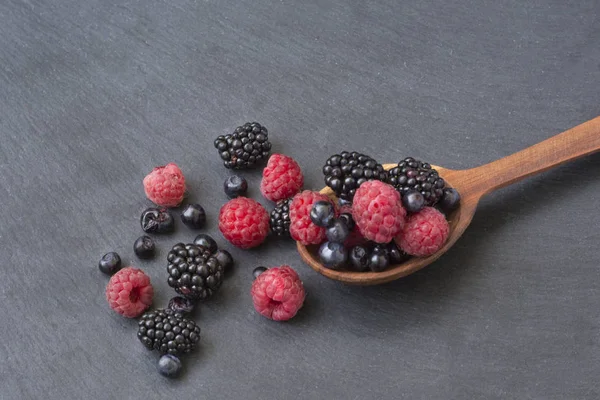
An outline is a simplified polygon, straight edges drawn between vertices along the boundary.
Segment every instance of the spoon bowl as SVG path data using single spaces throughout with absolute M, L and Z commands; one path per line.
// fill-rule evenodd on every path
M 454 188 L 462 195 L 459 207 L 447 215 L 450 229 L 448 240 L 440 250 L 428 257 L 413 257 L 401 264 L 392 265 L 382 272 L 358 272 L 329 269 L 321 264 L 318 254 L 319 245 L 306 246 L 298 242 L 297 248 L 303 260 L 316 271 L 331 279 L 354 285 L 377 285 L 395 280 L 413 273 L 434 262 L 454 245 L 471 223 L 479 202 L 484 195 L 533 175 L 600 150 L 600 116 L 512 155 L 479 167 L 465 170 L 454 170 L 437 166 L 433 166 L 450 187 Z M 334 192 L 326 186 L 320 192 L 337 201 Z M 393 168 L 396 164 L 383 164 L 386 170 Z

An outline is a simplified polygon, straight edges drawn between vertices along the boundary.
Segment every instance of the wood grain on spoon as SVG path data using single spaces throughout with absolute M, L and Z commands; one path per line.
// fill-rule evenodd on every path
M 484 195 L 533 175 L 600 150 L 600 117 L 591 120 L 523 150 L 501 159 L 475 168 L 464 170 L 452 170 L 437 166 L 433 166 L 450 186 L 456 188 L 461 195 L 461 206 L 449 215 L 450 235 L 445 245 L 434 255 L 423 258 L 411 258 L 407 262 L 392 266 L 381 272 L 361 272 L 339 271 L 326 268 L 321 264 L 317 253 L 318 246 L 307 246 L 297 243 L 298 250 L 303 260 L 315 270 L 329 278 L 351 284 L 364 285 L 375 285 L 391 281 L 413 273 L 435 261 L 451 247 L 462 235 L 471 222 L 479 201 Z M 335 199 L 333 191 L 327 187 L 320 191 Z M 389 170 L 396 164 L 385 164 L 384 168 Z

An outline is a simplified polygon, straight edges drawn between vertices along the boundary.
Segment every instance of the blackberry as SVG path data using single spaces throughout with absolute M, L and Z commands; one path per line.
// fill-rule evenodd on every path
M 325 184 L 331 188 L 339 198 L 350 201 L 353 199 L 356 189 L 363 183 L 370 180 L 380 180 L 385 182 L 387 179 L 387 174 L 382 165 L 370 157 L 366 155 L 355 152 L 345 152 L 330 156 L 322 170 L 325 176 Z
M 388 183 L 395 187 L 403 197 L 409 190 L 414 190 L 421 193 L 424 197 L 426 206 L 432 206 L 437 203 L 443 195 L 443 190 L 445 186 L 445 181 L 441 178 L 436 170 L 432 168 L 430 164 L 408 157 L 398 163 L 398 166 L 391 169 L 388 173 Z
M 289 236 L 289 229 L 291 224 L 289 210 L 289 206 L 293 198 L 289 198 L 284 200 L 280 200 L 276 205 L 274 209 L 270 212 L 270 228 L 273 233 L 277 236 Z
M 233 169 L 244 169 L 251 168 L 263 160 L 267 159 L 270 153 L 271 148 L 271 144 L 268 139 L 268 133 L 267 129 L 256 122 L 249 122 L 236 128 L 233 134 L 218 136 L 213 145 L 217 148 L 226 168 Z
M 193 349 L 200 338 L 200 327 L 192 320 L 183 317 L 183 315 L 170 309 L 158 309 L 153 311 L 145 313 L 141 318 L 138 324 L 138 339 L 143 343 L 145 347 L 151 350 L 157 350 L 164 354 L 178 355 L 189 352 Z
M 215 257 L 211 256 L 210 253 L 203 248 L 194 244 L 190 244 L 176 243 L 168 254 L 167 259 L 169 263 L 167 269 L 169 274 L 168 283 L 176 292 L 189 299 L 194 300 L 205 300 L 212 296 L 220 287 L 222 283 L 224 275 L 224 268 Z

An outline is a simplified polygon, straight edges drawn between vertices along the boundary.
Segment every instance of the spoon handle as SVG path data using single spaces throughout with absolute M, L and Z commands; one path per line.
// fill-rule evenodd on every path
M 506 157 L 478 167 L 463 171 L 468 181 L 470 192 L 479 197 L 498 189 L 517 182 L 529 176 L 542 172 L 559 165 L 593 153 L 600 150 L 600 116 L 599 116 L 532 146 Z

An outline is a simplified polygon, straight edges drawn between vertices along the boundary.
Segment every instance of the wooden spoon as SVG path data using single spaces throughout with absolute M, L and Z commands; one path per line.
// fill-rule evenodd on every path
M 433 166 L 450 186 L 457 189 L 461 196 L 461 205 L 448 216 L 450 228 L 450 235 L 445 245 L 433 255 L 423 258 L 412 258 L 402 264 L 394 265 L 381 272 L 361 272 L 339 271 L 326 268 L 320 263 L 318 255 L 318 246 L 307 246 L 297 243 L 298 250 L 303 260 L 315 270 L 329 278 L 351 284 L 362 285 L 375 285 L 391 281 L 413 273 L 432 263 L 454 245 L 470 224 L 479 202 L 484 195 L 533 175 L 600 150 L 600 116 L 537 144 L 511 155 L 485 165 L 465 170 L 453 170 L 437 166 Z M 321 192 L 335 199 L 334 193 L 326 186 Z M 392 169 L 396 164 L 385 164 L 384 169 Z

